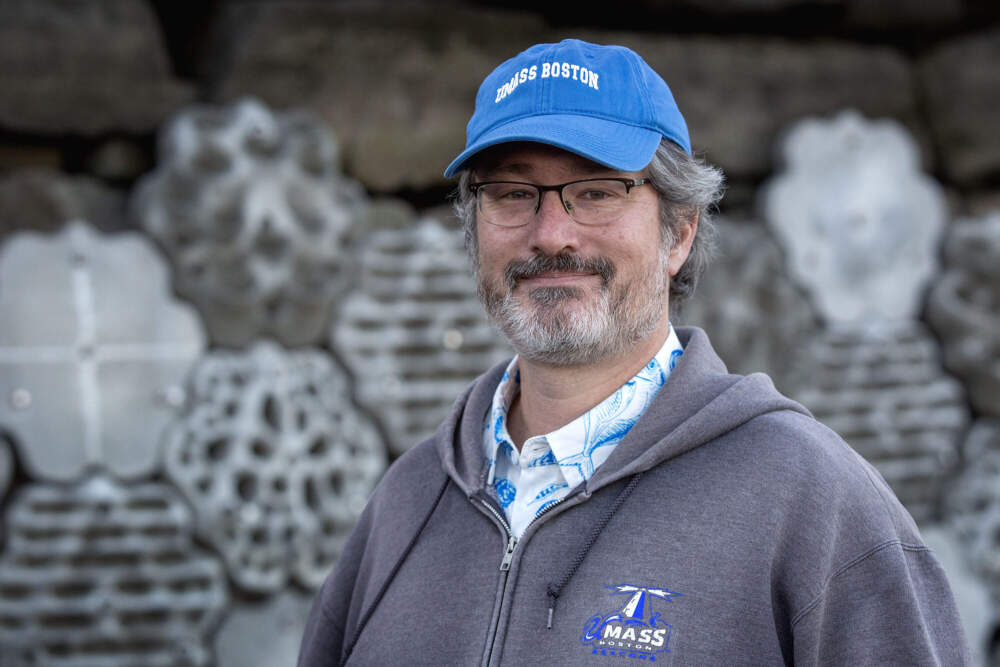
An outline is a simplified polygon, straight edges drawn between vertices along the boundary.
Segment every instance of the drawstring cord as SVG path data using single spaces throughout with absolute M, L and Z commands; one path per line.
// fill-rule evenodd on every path
M 551 630 L 556 603 L 563 589 L 582 563 L 605 527 L 620 507 L 632 493 L 642 475 L 641 471 L 632 477 L 629 482 L 619 493 L 610 506 L 604 512 L 590 533 L 584 545 L 575 556 L 568 570 L 557 584 L 548 583 L 547 594 L 549 601 L 547 628 Z

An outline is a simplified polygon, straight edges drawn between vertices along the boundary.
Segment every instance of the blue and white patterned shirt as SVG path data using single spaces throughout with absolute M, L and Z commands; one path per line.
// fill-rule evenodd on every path
M 535 516 L 563 498 L 575 487 L 591 477 L 638 420 L 661 388 L 683 352 L 683 348 L 671 325 L 669 335 L 660 350 L 637 374 L 614 393 L 589 411 L 553 432 L 528 438 L 518 453 L 507 428 L 507 412 L 519 390 L 520 380 L 517 356 L 512 360 L 495 392 L 491 409 L 484 427 L 484 451 L 488 469 L 487 484 L 492 486 L 507 517 L 515 537 L 520 538 Z

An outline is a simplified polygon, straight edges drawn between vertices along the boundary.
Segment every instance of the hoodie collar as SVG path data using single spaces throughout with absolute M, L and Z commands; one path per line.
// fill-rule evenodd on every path
M 672 325 L 667 336 L 657 353 L 631 378 L 597 405 L 575 419 L 551 432 L 534 436 L 525 443 L 528 448 L 531 442 L 543 442 L 547 456 L 558 465 L 558 469 L 570 489 L 590 478 L 638 420 L 666 381 L 684 351 Z M 488 468 L 486 484 L 492 484 L 495 470 L 509 471 L 511 466 L 516 466 L 515 459 L 520 459 L 507 428 L 507 418 L 510 406 L 520 390 L 520 374 L 517 356 L 508 365 L 495 392 L 483 438 L 484 454 Z
M 778 393 L 766 374 L 756 373 L 746 377 L 727 373 L 725 365 L 713 350 L 706 334 L 697 327 L 676 327 L 684 351 L 670 377 L 647 410 L 606 461 L 585 484 L 587 493 L 687 452 L 764 413 L 782 410 L 792 410 L 809 415 L 803 407 Z M 484 421 L 491 406 L 495 391 L 510 360 L 497 365 L 476 380 L 456 402 L 449 415 L 436 432 L 437 445 L 444 469 L 467 495 L 474 495 L 484 489 L 487 472 L 483 457 L 482 441 Z

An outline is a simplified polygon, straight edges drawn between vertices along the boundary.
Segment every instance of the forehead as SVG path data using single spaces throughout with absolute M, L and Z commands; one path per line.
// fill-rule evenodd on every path
M 472 169 L 473 173 L 480 178 L 493 177 L 498 175 L 517 176 L 530 176 L 545 171 L 557 170 L 568 174 L 593 175 L 618 175 L 622 173 L 571 152 L 549 145 L 530 142 L 510 142 L 486 148 L 476 156 Z

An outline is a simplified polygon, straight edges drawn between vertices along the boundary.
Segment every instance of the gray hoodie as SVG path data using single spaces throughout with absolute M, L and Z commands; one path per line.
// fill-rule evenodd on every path
M 700 329 L 677 328 L 686 352 L 652 405 L 591 479 L 535 520 L 518 542 L 510 538 L 502 512 L 485 489 L 482 424 L 505 364 L 495 367 L 469 387 L 435 435 L 400 458 L 381 481 L 335 569 L 318 594 L 303 639 L 299 665 L 634 665 L 641 662 L 683 665 L 965 665 L 970 660 L 951 593 L 938 562 L 881 476 L 836 435 L 813 419 L 803 407 L 779 394 L 765 375 L 730 376 Z

